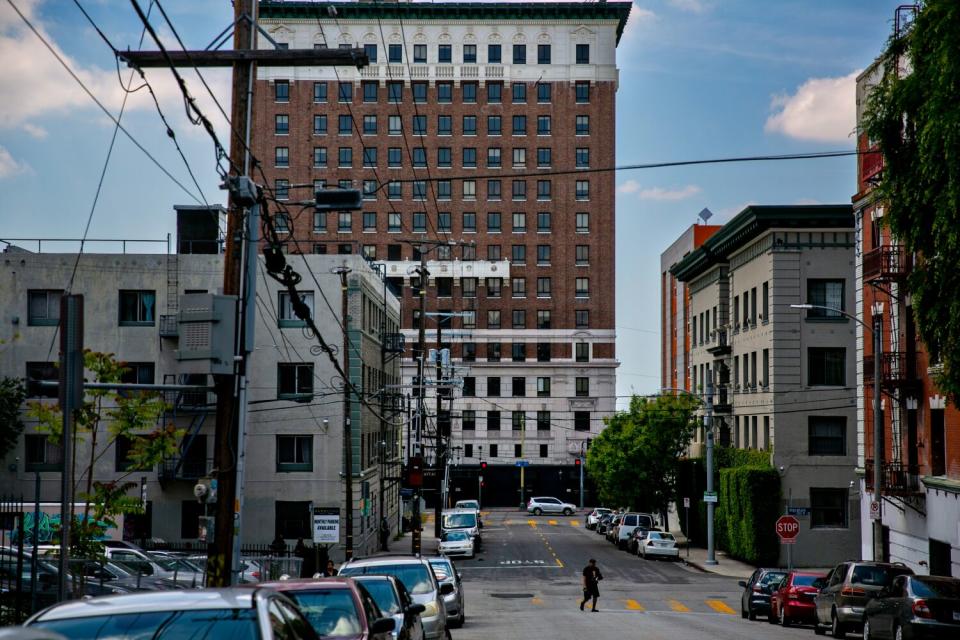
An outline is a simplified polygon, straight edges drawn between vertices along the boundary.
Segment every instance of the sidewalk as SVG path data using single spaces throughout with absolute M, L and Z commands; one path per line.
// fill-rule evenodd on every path
M 672 532 L 675 537 L 680 548 L 680 559 L 693 568 L 703 572 L 707 572 L 734 578 L 745 579 L 749 578 L 756 568 L 752 565 L 729 557 L 725 552 L 717 550 L 715 554 L 716 565 L 706 565 L 707 549 L 694 546 L 687 548 L 687 538 L 678 530 Z

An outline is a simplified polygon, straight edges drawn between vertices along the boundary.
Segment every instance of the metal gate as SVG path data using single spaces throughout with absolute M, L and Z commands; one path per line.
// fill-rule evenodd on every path
M 11 496 L 0 496 L 0 626 L 19 624 L 28 617 L 30 610 L 30 576 L 29 557 L 25 556 L 22 543 L 24 521 L 23 502 L 22 497 L 18 499 Z

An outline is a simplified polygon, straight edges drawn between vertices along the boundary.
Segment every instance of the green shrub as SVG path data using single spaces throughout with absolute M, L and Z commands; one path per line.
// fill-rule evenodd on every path
M 779 544 L 774 529 L 776 521 L 780 514 L 780 478 L 775 469 L 768 467 L 756 467 L 745 466 L 720 469 L 719 500 L 716 525 L 717 534 L 717 546 L 726 550 L 731 556 L 756 565 L 775 564 L 779 555 Z

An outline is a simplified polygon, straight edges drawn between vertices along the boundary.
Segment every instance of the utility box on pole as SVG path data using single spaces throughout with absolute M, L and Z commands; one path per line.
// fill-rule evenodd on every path
M 236 332 L 237 297 L 211 294 L 188 294 L 181 297 L 178 315 L 180 341 L 176 356 L 184 373 L 229 375 L 233 373 Z

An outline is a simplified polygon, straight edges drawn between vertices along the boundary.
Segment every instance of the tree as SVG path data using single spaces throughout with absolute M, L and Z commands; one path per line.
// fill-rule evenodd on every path
M 5 377 L 0 383 L 0 459 L 5 458 L 7 454 L 15 448 L 23 429 L 23 423 L 20 416 L 21 408 L 26 396 L 25 388 L 21 380 L 13 378 Z
M 864 117 L 864 130 L 883 154 L 884 167 L 876 188 L 877 197 L 886 204 L 885 224 L 917 259 L 909 283 L 917 325 L 933 361 L 939 357 L 943 369 L 936 382 L 955 402 L 960 400 L 960 292 L 960 229 L 957 225 L 960 202 L 960 105 L 960 4 L 953 0 L 927 0 L 907 34 L 894 34 L 883 54 L 884 68 L 882 78 L 870 95 Z
M 103 554 L 102 540 L 108 527 L 117 527 L 116 516 L 143 512 L 139 498 L 127 494 L 136 484 L 125 479 L 132 473 L 155 466 L 165 458 L 176 453 L 178 442 L 184 432 L 164 422 L 165 404 L 159 394 L 140 392 L 119 393 L 111 390 L 93 389 L 87 391 L 83 405 L 75 411 L 75 436 L 72 443 L 75 463 L 73 473 L 74 493 L 83 504 L 82 517 L 78 518 L 73 514 L 61 514 L 61 520 L 72 518 L 71 552 L 78 557 L 95 558 Z M 116 360 L 112 354 L 87 351 L 83 356 L 88 378 L 100 383 L 118 383 L 126 369 L 125 363 Z M 60 442 L 64 433 L 60 406 L 48 403 L 34 402 L 29 404 L 27 414 L 38 421 L 38 431 L 47 433 L 54 443 Z M 129 442 L 128 470 L 117 478 L 98 480 L 95 476 L 98 461 L 122 440 Z M 84 444 L 83 459 L 76 456 Z
M 658 513 L 665 512 L 669 503 L 675 498 L 677 474 L 680 459 L 691 440 L 696 424 L 695 410 L 700 404 L 695 399 L 685 396 L 664 395 L 655 398 L 633 397 L 627 411 L 618 412 L 606 421 L 607 426 L 592 443 L 587 456 L 587 471 L 596 484 L 602 502 L 613 507 L 626 506 Z

